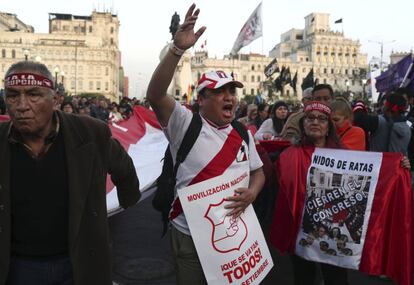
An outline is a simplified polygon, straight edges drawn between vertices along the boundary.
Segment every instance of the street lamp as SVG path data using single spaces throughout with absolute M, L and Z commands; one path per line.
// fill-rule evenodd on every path
M 42 60 L 40 56 L 36 56 L 35 59 L 36 62 L 41 62 L 41 60 Z
M 55 77 L 55 88 L 57 88 L 58 79 L 57 75 L 58 76 L 59 71 L 60 71 L 58 66 L 57 65 L 54 69 Z
M 61 76 L 61 84 L 64 85 L 64 79 L 65 73 L 62 69 Z
M 346 80 L 345 85 L 346 83 L 346 90 L 348 94 L 349 91 L 349 84 L 350 86 L 349 80 Z
M 362 79 L 363 89 L 363 98 L 365 101 L 366 97 L 366 87 L 367 79 L 363 78 L 365 79 Z
M 28 58 L 30 51 L 26 49 L 25 48 L 23 52 L 24 54 L 26 62 L 28 59 Z

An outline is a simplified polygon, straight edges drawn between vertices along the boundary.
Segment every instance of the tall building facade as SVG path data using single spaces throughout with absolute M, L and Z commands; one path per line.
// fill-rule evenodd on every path
M 305 29 L 292 29 L 286 32 L 281 35 L 281 41 L 270 51 L 269 56 L 278 59 L 279 64 L 283 64 L 290 66 L 290 70 L 298 73 L 299 83 L 313 67 L 315 79 L 320 83 L 326 83 L 332 85 L 334 89 L 340 92 L 349 91 L 356 93 L 361 93 L 364 85 L 363 81 L 367 75 L 367 55 L 360 52 L 361 45 L 358 40 L 353 40 L 345 37 L 343 32 L 335 31 L 331 30 L 329 23 L 329 14 L 325 13 L 311 13 L 305 17 Z
M 5 71 L 15 62 L 26 59 L 44 63 L 54 75 L 56 83 L 63 83 L 67 93 L 71 95 L 77 95 L 81 93 L 99 93 L 113 101 L 118 101 L 119 93 L 119 80 L 120 54 L 118 46 L 119 22 L 118 17 L 108 12 L 94 12 L 89 16 L 78 16 L 70 14 L 63 14 L 49 13 L 49 33 L 34 33 L 33 29 L 16 19 L 10 18 L 8 25 L 0 24 L 0 49 L 1 55 L 0 75 L 3 79 Z M 6 28 L 16 22 L 22 23 L 22 28 L 14 29 Z M 0 13 L 0 15 L 7 15 L 7 13 Z
M 269 82 L 264 73 L 264 68 L 276 57 L 280 69 L 284 66 L 290 69 L 292 79 L 297 71 L 297 80 L 296 91 L 288 84 L 283 87 L 283 92 L 276 93 L 276 98 L 287 100 L 300 100 L 302 96 L 301 83 L 308 73 L 313 69 L 315 78 L 320 83 L 326 83 L 332 85 L 335 91 L 342 93 L 348 91 L 358 94 L 364 94 L 364 83 L 367 77 L 367 55 L 360 52 L 360 41 L 345 38 L 344 33 L 331 30 L 329 24 L 329 14 L 323 13 L 312 13 L 305 17 L 305 29 L 292 29 L 282 34 L 280 42 L 269 52 L 269 56 L 258 54 L 240 54 L 236 57 L 226 56 L 222 59 L 208 57 L 207 51 L 196 51 L 191 57 L 191 78 L 185 80 L 196 83 L 203 72 L 214 70 L 222 70 L 226 72 L 233 72 L 234 76 L 245 85 L 239 95 L 255 95 L 259 93 L 266 95 L 265 81 Z M 186 91 L 186 86 L 180 85 L 182 75 L 180 63 L 175 74 L 173 92 L 178 97 Z M 280 74 L 275 73 L 272 77 L 272 81 Z M 185 64 L 186 59 L 181 64 Z

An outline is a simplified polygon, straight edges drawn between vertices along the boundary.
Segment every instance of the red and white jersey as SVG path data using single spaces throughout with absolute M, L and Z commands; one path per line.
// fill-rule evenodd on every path
M 223 174 L 229 169 L 241 169 L 247 171 L 253 171 L 260 168 L 263 164 L 256 150 L 254 140 L 249 130 L 249 147 L 237 132 L 230 124 L 219 127 L 202 117 L 202 127 L 199 135 L 195 143 L 189 153 L 186 159 L 180 166 L 177 173 L 177 181 L 174 200 L 170 214 L 170 218 L 173 225 L 180 231 L 186 234 L 191 235 L 176 191 L 187 186 L 192 185 Z M 170 148 L 174 162 L 178 149 L 189 126 L 192 118 L 192 112 L 178 103 L 177 102 L 175 108 L 164 131 L 170 143 Z

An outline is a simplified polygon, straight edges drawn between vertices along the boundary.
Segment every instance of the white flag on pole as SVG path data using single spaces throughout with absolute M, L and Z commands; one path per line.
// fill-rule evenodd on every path
M 232 56 L 233 55 L 237 54 L 239 50 L 261 36 L 262 36 L 263 32 L 262 23 L 262 11 L 261 9 L 262 3 L 260 3 L 249 18 L 242 28 L 237 38 L 231 51 Z

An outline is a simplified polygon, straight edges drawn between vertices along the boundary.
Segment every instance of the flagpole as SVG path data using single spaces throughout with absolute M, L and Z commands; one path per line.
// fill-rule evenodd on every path
M 411 62 L 404 77 L 402 82 L 401 83 L 399 87 L 404 87 L 406 81 L 408 76 L 409 76 L 411 71 L 413 67 L 414 61 L 413 63 L 414 58 L 412 52 L 411 54 Z
M 261 11 L 261 16 L 262 20 L 261 18 L 262 24 L 262 55 L 264 55 L 264 38 L 263 25 L 264 27 L 263 22 L 263 3 L 264 1 L 262 0 L 261 3 L 262 4 Z

